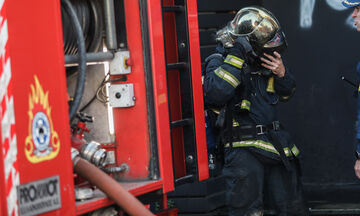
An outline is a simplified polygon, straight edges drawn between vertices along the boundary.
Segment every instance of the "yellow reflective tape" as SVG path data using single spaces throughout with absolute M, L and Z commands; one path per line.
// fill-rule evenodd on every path
M 360 2 L 356 2 L 352 3 L 346 0 L 344 2 L 344 3 L 350 5 L 356 5 L 360 3 Z
M 240 108 L 243 109 L 249 110 L 250 112 L 250 108 L 251 102 L 247 100 L 242 100 Z
M 292 88 L 291 93 L 289 96 L 281 96 L 279 97 L 283 100 L 288 100 L 295 91 L 296 88 Z
M 220 110 L 219 109 L 211 108 L 212 111 L 217 114 L 220 114 Z
M 245 61 L 235 56 L 231 55 L 227 55 L 227 56 L 224 61 L 224 62 L 234 66 L 240 69 L 242 68 L 244 62 Z
M 251 102 L 248 100 L 244 100 L 246 99 L 242 100 L 242 103 L 244 103 L 249 106 L 251 105 Z
M 239 124 L 234 118 L 233 120 L 233 127 L 238 127 L 239 125 Z
M 247 141 L 242 141 L 232 142 L 232 146 L 235 147 L 255 147 L 275 154 L 280 155 L 278 152 L 271 143 L 263 141 L 264 140 L 245 140 Z M 292 150 L 291 152 L 287 146 L 285 149 L 284 147 L 284 152 L 286 156 L 292 156 Z M 231 144 L 227 143 L 226 142 L 225 147 L 229 147 L 230 145 Z
M 223 79 L 235 88 L 240 84 L 239 80 L 234 76 L 233 75 L 222 68 L 220 67 L 219 67 L 215 70 L 215 74 L 222 79 Z
M 288 157 L 292 156 L 292 153 L 289 148 L 285 147 L 284 150 L 285 155 Z
M 281 99 L 286 100 L 290 98 L 290 96 L 281 96 Z
M 273 76 L 268 79 L 268 83 L 266 91 L 268 92 L 275 93 L 274 86 L 274 77 Z
M 291 150 L 294 155 L 297 156 L 298 156 L 300 152 L 298 148 L 294 145 Z

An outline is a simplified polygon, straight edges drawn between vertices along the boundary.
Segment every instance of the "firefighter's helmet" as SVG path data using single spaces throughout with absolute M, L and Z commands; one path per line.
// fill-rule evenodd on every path
M 246 7 L 238 11 L 233 20 L 228 23 L 225 27 L 217 32 L 217 41 L 220 41 L 226 47 L 231 47 L 237 37 L 242 36 L 247 37 L 250 43 L 255 51 L 265 52 L 270 51 L 281 51 L 287 47 L 287 42 L 284 34 L 280 27 L 280 24 L 274 15 L 269 11 L 264 8 L 256 6 Z

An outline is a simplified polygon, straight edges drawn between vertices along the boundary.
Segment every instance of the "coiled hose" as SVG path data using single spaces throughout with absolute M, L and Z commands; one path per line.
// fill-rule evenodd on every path
M 69 15 L 71 18 L 71 22 L 76 34 L 77 43 L 78 47 L 79 62 L 78 63 L 78 75 L 75 93 L 73 102 L 72 102 L 70 107 L 69 114 L 70 122 L 73 117 L 74 117 L 79 106 L 83 95 L 86 75 L 86 54 L 85 43 L 82 28 L 77 17 L 76 13 L 69 0 L 62 0 L 61 2 L 64 9 Z
M 72 5 L 78 18 L 84 36 L 86 51 L 90 53 L 94 52 L 98 52 L 101 47 L 103 36 L 104 22 L 103 7 L 99 0 L 69 0 Z M 62 16 L 63 29 L 64 47 L 64 51 L 65 55 L 76 55 L 78 51 L 76 40 L 76 33 L 74 28 L 72 27 L 70 14 L 62 8 L 61 12 Z

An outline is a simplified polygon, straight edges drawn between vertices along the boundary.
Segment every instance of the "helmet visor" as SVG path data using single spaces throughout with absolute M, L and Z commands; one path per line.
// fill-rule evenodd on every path
M 269 41 L 266 44 L 265 42 L 264 48 L 270 48 L 283 47 L 283 46 L 287 47 L 287 44 L 285 36 L 283 32 L 281 31 L 277 31 L 273 38 Z

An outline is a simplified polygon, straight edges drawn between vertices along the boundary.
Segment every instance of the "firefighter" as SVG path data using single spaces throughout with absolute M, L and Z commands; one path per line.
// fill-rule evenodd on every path
M 356 176 L 360 179 L 360 97 L 358 97 L 358 112 L 357 123 L 358 121 L 357 128 L 357 137 L 356 135 L 357 141 L 357 147 L 355 152 L 356 160 L 354 167 L 355 172 Z M 354 25 L 355 25 L 358 32 L 360 32 L 360 0 L 346 0 L 342 1 L 342 3 L 345 7 L 352 8 L 354 8 L 352 15 L 352 17 L 354 20 Z M 360 85 L 358 90 L 359 92 L 360 90 Z M 358 70 L 358 74 L 359 76 L 359 72 Z
M 254 6 L 241 9 L 227 25 L 217 32 L 216 39 L 219 43 L 215 53 L 205 59 L 204 91 L 205 104 L 217 114 L 216 125 L 221 128 L 219 145 L 223 146 L 224 154 L 224 161 L 223 174 L 226 178 L 227 194 L 227 203 L 230 216 L 259 216 L 264 214 L 263 197 L 268 197 L 270 203 L 280 216 L 291 215 L 308 215 L 303 198 L 297 159 L 299 151 L 291 140 L 289 135 L 284 129 L 277 117 L 276 106 L 280 101 L 287 101 L 295 91 L 295 80 L 283 63 L 281 53 L 287 46 L 286 38 L 281 29 L 278 21 L 272 13 L 263 8 Z

